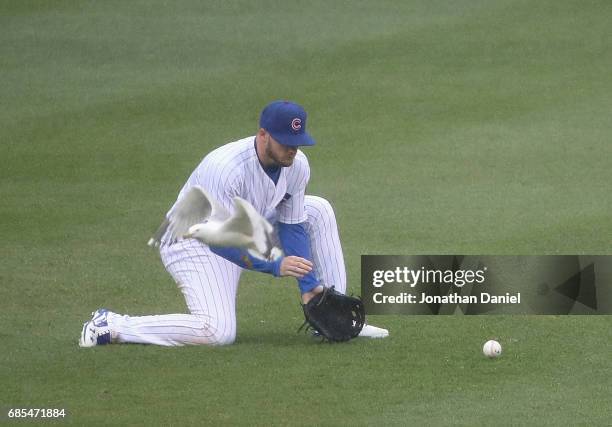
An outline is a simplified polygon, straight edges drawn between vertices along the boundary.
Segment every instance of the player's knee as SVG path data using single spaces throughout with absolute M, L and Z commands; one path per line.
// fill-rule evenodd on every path
M 307 196 L 306 203 L 310 218 L 319 225 L 323 225 L 325 227 L 336 227 L 336 221 L 335 214 L 331 203 L 327 200 L 318 196 Z
M 235 322 L 227 321 L 219 319 L 212 319 L 204 317 L 201 317 L 201 324 L 196 337 L 194 344 L 205 345 L 228 345 L 234 343 L 236 336 L 236 329 Z
M 236 338 L 236 334 L 234 333 L 232 334 L 226 333 L 222 334 L 220 334 L 215 337 L 215 345 L 229 345 L 234 343 Z
M 212 334 L 211 339 L 214 345 L 228 345 L 234 343 L 236 336 L 236 327 L 235 322 L 227 321 L 214 321 L 210 326 L 209 330 Z

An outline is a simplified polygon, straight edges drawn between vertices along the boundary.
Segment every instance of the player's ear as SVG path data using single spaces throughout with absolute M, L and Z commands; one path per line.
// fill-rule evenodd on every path
M 266 138 L 267 132 L 265 129 L 261 128 L 260 128 L 257 134 L 258 137 L 264 139 Z

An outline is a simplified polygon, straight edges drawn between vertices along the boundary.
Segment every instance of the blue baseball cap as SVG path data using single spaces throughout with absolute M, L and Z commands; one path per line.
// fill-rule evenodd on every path
M 299 105 L 289 101 L 274 101 L 266 106 L 261 113 L 259 125 L 269 133 L 279 144 L 290 146 L 310 146 L 315 144 L 314 140 L 306 131 L 307 112 Z

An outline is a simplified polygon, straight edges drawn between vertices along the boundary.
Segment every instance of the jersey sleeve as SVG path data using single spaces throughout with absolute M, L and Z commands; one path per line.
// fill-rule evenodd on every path
M 278 234 L 284 252 L 286 256 L 298 256 L 306 259 L 312 261 L 311 249 L 308 234 L 303 223 L 294 224 L 287 224 L 280 222 L 278 224 Z M 302 294 L 310 291 L 320 284 L 317 278 L 314 269 L 301 278 L 297 279 L 300 290 Z
M 292 167 L 290 167 L 287 173 L 287 193 L 282 201 L 277 208 L 279 221 L 286 224 L 295 224 L 305 222 L 307 218 L 305 210 L 304 200 L 306 188 L 310 178 L 310 170 L 307 158 L 301 151 L 298 151 Z
M 270 274 L 276 277 L 280 277 L 280 266 L 282 262 L 282 256 L 272 261 L 267 261 L 256 258 L 249 254 L 246 249 L 226 247 L 215 247 L 211 246 L 210 248 L 212 252 L 222 257 L 244 269 Z

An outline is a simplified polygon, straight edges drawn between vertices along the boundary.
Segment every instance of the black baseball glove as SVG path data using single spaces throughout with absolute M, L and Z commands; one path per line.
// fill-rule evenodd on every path
M 314 296 L 308 303 L 303 305 L 303 309 L 305 317 L 305 322 L 299 330 L 308 325 L 307 329 L 311 328 L 327 340 L 335 342 L 347 341 L 357 336 L 362 329 L 365 321 L 365 311 L 364 306 L 360 298 L 352 296 L 347 296 L 336 291 L 333 287 L 323 289 L 324 291 Z

